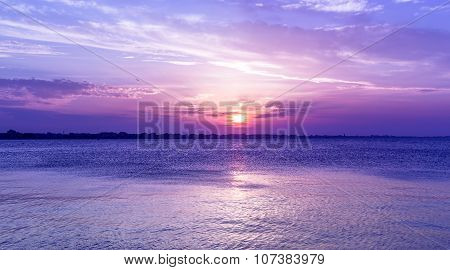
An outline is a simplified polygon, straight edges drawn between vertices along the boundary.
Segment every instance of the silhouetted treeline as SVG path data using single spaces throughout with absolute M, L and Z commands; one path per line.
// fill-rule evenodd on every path
M 171 134 L 167 133 L 159 134 L 152 133 L 130 134 L 125 132 L 113 133 L 115 132 L 87 133 L 69 133 L 65 134 L 57 133 L 22 133 L 12 130 L 10 130 L 5 133 L 0 133 L 0 140 L 49 140 L 72 139 L 137 139 L 214 139 L 277 139 L 300 138 L 305 136 L 291 135 L 257 134 L 220 134 Z M 346 135 L 334 136 L 310 135 L 309 138 L 407 138 L 409 137 L 388 136 L 386 135 L 382 136 L 378 135 L 366 136 L 344 136 Z M 445 137 L 432 137 L 435 138 L 450 138 L 449 136 Z
M 9 132 L 4 133 L 0 133 L 0 139 L 20 139 L 24 140 L 29 139 L 60 139 L 136 139 L 138 135 L 134 134 L 130 134 L 123 132 L 118 133 L 110 132 L 105 132 L 93 134 L 89 133 L 69 133 L 65 134 L 57 133 L 22 133 L 12 130 L 7 131 Z

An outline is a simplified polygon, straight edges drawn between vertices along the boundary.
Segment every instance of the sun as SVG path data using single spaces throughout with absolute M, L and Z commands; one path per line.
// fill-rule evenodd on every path
M 241 114 L 233 114 L 231 117 L 231 119 L 232 123 L 237 124 L 241 124 L 245 122 L 246 120 L 246 119 L 245 115 Z

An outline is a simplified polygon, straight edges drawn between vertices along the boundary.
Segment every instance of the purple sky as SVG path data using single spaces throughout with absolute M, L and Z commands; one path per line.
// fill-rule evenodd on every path
M 24 132 L 63 132 L 136 131 L 137 101 L 176 101 L 161 92 L 168 93 L 180 100 L 198 104 L 204 101 L 221 102 L 228 101 L 265 103 L 320 71 L 370 44 L 406 23 L 425 14 L 446 1 L 422 0 L 264 0 L 146 1 L 85 1 L 63 0 L 25 1 L 6 0 L 24 15 L 0 4 L 0 132 L 12 129 Z M 284 101 L 312 101 L 312 106 L 305 122 L 305 128 L 308 134 L 387 135 L 450 136 L 450 6 L 447 6 L 411 25 L 278 99 Z M 119 66 L 122 70 L 76 45 L 73 41 Z M 30 17 L 55 30 L 72 41 L 67 40 L 34 21 Z M 226 121 L 221 118 L 214 121 L 220 126 Z M 136 81 L 135 75 L 152 85 Z

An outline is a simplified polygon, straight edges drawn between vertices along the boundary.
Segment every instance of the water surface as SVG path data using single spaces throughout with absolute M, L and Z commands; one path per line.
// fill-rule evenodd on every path
M 246 150 L 237 142 L 231 147 L 223 145 L 221 150 L 182 150 L 140 151 L 133 140 L 51 141 L 0 141 L 0 249 L 448 249 L 450 245 L 450 139 L 383 138 L 333 139 L 312 139 L 312 150 Z

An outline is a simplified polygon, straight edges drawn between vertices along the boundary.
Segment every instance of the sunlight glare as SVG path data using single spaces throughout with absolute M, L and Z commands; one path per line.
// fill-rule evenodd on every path
M 232 121 L 232 123 L 239 124 L 246 122 L 244 121 L 246 120 L 244 115 L 242 114 L 233 114 L 231 119 Z

